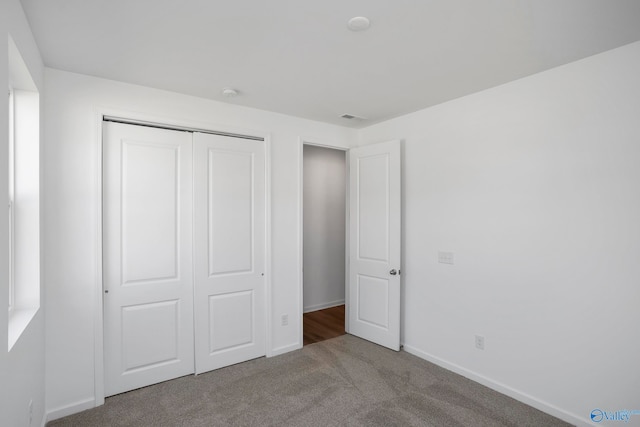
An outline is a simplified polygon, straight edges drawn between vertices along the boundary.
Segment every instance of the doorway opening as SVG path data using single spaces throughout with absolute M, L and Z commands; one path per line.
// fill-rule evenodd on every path
M 303 346 L 345 334 L 346 236 L 347 189 L 347 174 L 346 151 L 317 145 L 303 144 Z

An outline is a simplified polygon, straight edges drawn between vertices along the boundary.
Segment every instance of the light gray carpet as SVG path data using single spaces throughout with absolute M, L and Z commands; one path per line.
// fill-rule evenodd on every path
M 567 426 L 564 422 L 405 352 L 397 353 L 349 335 L 345 335 L 276 357 L 258 359 L 197 376 L 185 377 L 108 398 L 103 406 L 51 422 L 47 426 L 329 426 Z

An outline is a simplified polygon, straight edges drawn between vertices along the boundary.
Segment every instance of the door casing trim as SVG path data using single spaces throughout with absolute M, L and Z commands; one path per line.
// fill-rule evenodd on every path
M 328 148 L 345 152 L 345 185 L 346 183 L 345 196 L 346 200 L 345 207 L 345 310 L 345 329 L 348 334 L 349 330 L 349 296 L 347 291 L 349 276 L 349 241 L 350 237 L 349 218 L 349 151 L 351 147 L 345 144 L 319 142 L 317 138 L 308 138 L 301 135 L 298 139 L 298 168 L 299 180 L 298 197 L 299 201 L 298 224 L 298 244 L 299 248 L 298 263 L 299 286 L 298 287 L 299 309 L 297 313 L 297 320 L 299 327 L 299 340 L 296 347 L 298 349 L 303 347 L 303 325 L 304 303 L 303 299 L 304 285 L 304 277 L 303 272 L 304 256 L 303 252 L 304 244 L 304 156 L 303 150 L 305 145 Z

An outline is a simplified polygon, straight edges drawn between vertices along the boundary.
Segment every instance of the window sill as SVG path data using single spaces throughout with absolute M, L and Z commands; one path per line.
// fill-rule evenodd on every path
M 21 309 L 14 309 L 9 313 L 8 326 L 8 349 L 10 352 L 12 348 L 26 329 L 37 312 L 39 308 L 25 308 Z

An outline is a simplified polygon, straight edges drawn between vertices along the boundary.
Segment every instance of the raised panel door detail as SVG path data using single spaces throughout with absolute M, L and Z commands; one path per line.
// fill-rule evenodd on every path
M 152 368 L 160 364 L 165 364 L 177 360 L 179 352 L 179 300 L 161 302 L 122 307 L 122 342 L 124 369 L 125 373 L 135 370 Z M 146 336 L 146 340 L 140 340 L 140 336 Z
M 398 351 L 400 346 L 401 243 L 401 145 L 399 140 L 363 146 L 349 150 L 350 177 L 349 182 L 349 239 L 351 243 L 349 247 L 348 316 L 348 332 L 354 335 Z
M 103 239 L 104 379 L 105 395 L 108 396 L 189 374 L 194 372 L 193 269 L 193 176 L 192 135 L 186 132 L 109 122 L 103 124 Z
M 219 295 L 209 296 L 209 348 L 210 354 L 220 351 L 229 350 L 252 343 L 254 334 L 253 329 L 254 297 L 253 291 L 243 291 Z
M 266 351 L 265 217 L 265 142 L 219 135 L 194 133 L 194 224 L 196 232 L 194 236 L 195 308 L 195 370 L 197 374 L 263 356 Z
M 357 293 L 358 297 L 357 316 L 358 320 L 380 328 L 387 329 L 389 316 L 388 297 L 388 291 L 389 281 L 384 279 L 362 275 L 357 275 Z
M 124 140 L 122 147 L 122 201 L 121 205 L 122 229 L 122 266 L 123 284 L 132 284 L 154 280 L 175 279 L 178 275 L 178 234 L 179 230 L 178 203 L 178 176 L 179 148 L 165 145 Z
M 389 254 L 389 214 L 388 210 L 389 200 L 388 178 L 389 170 L 389 160 L 387 155 L 377 155 L 358 159 L 357 166 L 357 205 L 358 231 L 357 246 L 359 259 L 382 262 L 388 262 Z
M 209 238 L 208 242 L 209 256 L 209 275 L 230 274 L 252 271 L 253 267 L 253 157 L 252 153 L 233 152 L 210 149 L 208 165 L 208 218 Z

